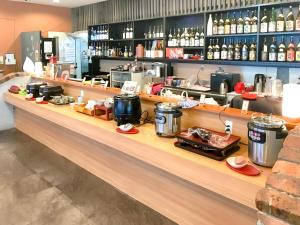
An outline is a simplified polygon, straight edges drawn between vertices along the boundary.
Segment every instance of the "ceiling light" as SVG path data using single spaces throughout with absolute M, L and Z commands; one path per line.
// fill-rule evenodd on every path
M 59 3 L 61 1 L 59 0 L 53 0 L 53 3 Z

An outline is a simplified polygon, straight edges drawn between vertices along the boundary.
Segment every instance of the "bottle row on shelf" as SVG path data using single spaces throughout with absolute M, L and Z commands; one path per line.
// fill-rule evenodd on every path
M 182 29 L 178 28 L 176 33 L 176 29 L 174 28 L 172 34 L 172 29 L 170 29 L 170 32 L 168 36 L 168 47 L 204 47 L 205 43 L 204 38 L 205 40 L 204 29 L 202 25 L 202 29 L 200 33 L 199 27 L 187 28 Z
M 155 26 L 154 24 L 153 29 L 151 25 L 150 27 L 149 25 L 148 32 L 145 32 L 144 35 L 145 39 L 151 39 L 160 38 L 164 38 L 164 32 L 163 25 L 157 25 Z
M 286 46 L 284 37 L 282 37 L 279 46 L 277 46 L 276 38 L 274 37 L 272 38 L 272 42 L 269 46 L 267 43 L 267 39 L 265 38 L 262 46 L 261 53 L 261 61 L 266 61 L 277 62 L 275 61 L 282 62 L 300 62 L 300 38 L 296 48 L 292 35 L 291 35 L 287 48 Z
M 108 40 L 109 38 L 109 28 L 107 24 L 106 26 L 102 26 L 92 27 L 90 31 L 90 40 L 93 41 Z
M 239 40 L 238 40 L 234 43 L 233 39 L 230 39 L 229 44 L 225 38 L 221 47 L 220 46 L 218 37 L 215 44 L 213 39 L 209 39 L 209 45 L 207 49 L 207 60 L 230 60 L 241 61 L 239 60 L 246 61 L 256 61 L 256 54 L 257 48 L 256 43 L 254 38 L 251 43 L 249 43 L 246 38 L 243 43 Z
M 128 23 L 123 29 L 122 36 L 123 39 L 133 39 L 133 25 L 132 23 Z

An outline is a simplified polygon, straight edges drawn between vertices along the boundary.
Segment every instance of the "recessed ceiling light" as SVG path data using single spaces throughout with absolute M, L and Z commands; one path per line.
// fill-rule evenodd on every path
M 59 3 L 61 1 L 59 0 L 53 0 L 53 3 Z

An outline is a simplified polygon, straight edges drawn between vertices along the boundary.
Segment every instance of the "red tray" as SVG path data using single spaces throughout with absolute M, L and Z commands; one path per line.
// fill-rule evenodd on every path
M 239 173 L 249 176 L 258 176 L 260 174 L 260 170 L 259 170 L 255 167 L 252 165 L 247 164 L 247 165 L 241 168 L 236 168 L 232 167 L 226 162 L 227 167 Z
M 135 134 L 139 133 L 139 130 L 136 128 L 132 128 L 131 130 L 127 131 L 123 131 L 119 128 L 118 128 L 115 130 L 119 133 L 126 134 Z
M 256 100 L 258 96 L 257 94 L 251 93 L 244 93 L 243 95 L 242 93 L 242 98 L 248 100 Z
M 36 102 L 36 104 L 48 104 L 48 102 L 47 101 L 44 101 L 40 102 Z
M 33 98 L 24 98 L 28 101 L 35 101 L 37 99 Z

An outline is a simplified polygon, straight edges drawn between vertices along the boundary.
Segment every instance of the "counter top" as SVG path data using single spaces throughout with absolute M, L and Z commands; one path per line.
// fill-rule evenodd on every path
M 140 133 L 135 135 L 126 135 L 115 132 L 116 124 L 114 121 L 104 121 L 74 111 L 68 106 L 58 106 L 50 104 L 42 105 L 27 101 L 21 96 L 5 92 L 4 97 L 7 102 L 23 110 L 87 137 L 95 141 L 106 145 L 129 156 L 140 160 L 150 165 L 176 176 L 202 188 L 206 189 L 251 208 L 255 210 L 255 204 L 254 200 L 258 190 L 264 187 L 267 177 L 271 173 L 271 169 L 259 167 L 263 173 L 256 177 L 250 177 L 239 174 L 227 168 L 224 161 L 220 162 L 180 149 L 174 146 L 175 139 L 171 139 L 161 138 L 155 135 L 154 124 L 147 124 L 139 127 Z M 247 157 L 247 146 L 241 144 L 241 149 L 235 155 L 242 155 Z

